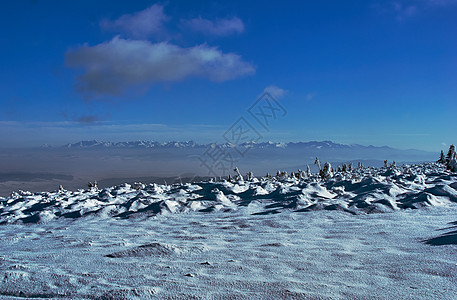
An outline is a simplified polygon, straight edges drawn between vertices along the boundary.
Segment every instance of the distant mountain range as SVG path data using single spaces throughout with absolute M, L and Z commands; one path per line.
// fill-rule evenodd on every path
M 118 142 L 106 142 L 94 140 L 89 141 L 81 141 L 76 143 L 72 143 L 62 146 L 64 148 L 78 149 L 79 148 L 94 148 L 98 149 L 103 148 L 182 148 L 207 148 L 213 144 L 199 144 L 193 141 L 186 141 L 182 142 L 176 141 L 162 143 L 155 141 L 140 141 Z M 355 144 L 349 145 L 337 143 L 330 141 L 289 142 L 287 143 L 281 142 L 273 142 L 269 141 L 267 142 L 246 142 L 238 145 L 242 147 L 254 149 L 271 149 L 284 148 L 282 149 L 290 148 L 297 149 L 297 148 L 310 150 L 314 149 L 318 150 L 333 149 L 362 149 L 397 150 L 386 146 L 378 147 L 370 145 L 366 146 Z M 229 143 L 224 143 L 219 145 L 222 147 L 229 148 L 233 146 Z

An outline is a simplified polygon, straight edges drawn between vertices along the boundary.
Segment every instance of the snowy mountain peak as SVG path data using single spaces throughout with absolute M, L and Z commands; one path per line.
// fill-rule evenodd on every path
M 199 148 L 207 148 L 213 144 L 200 144 L 193 141 L 171 141 L 167 142 L 147 141 L 108 142 L 93 140 L 88 141 L 80 141 L 76 143 L 71 143 L 64 146 L 65 148 L 74 149 L 125 148 L 172 148 L 176 149 Z M 333 149 L 331 150 L 346 149 L 374 149 L 395 150 L 394 148 L 383 146 L 365 146 L 357 144 L 353 144 L 349 145 L 337 143 L 326 140 L 325 141 L 291 142 L 276 142 L 270 141 L 262 142 L 248 141 L 237 146 L 253 149 L 281 149 L 292 148 L 297 149 L 320 150 Z M 230 148 L 234 146 L 229 143 L 217 144 L 223 148 Z

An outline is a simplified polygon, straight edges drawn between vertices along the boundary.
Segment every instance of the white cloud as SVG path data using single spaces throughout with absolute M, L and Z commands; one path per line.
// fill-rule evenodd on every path
M 121 32 L 136 38 L 144 38 L 152 35 L 161 33 L 163 30 L 163 23 L 170 19 L 163 13 L 163 6 L 155 4 L 146 9 L 132 14 L 126 14 L 113 21 L 105 19 L 100 22 L 101 27 L 106 30 L 111 30 Z
M 174 82 L 193 77 L 199 77 L 218 82 L 234 79 L 241 76 L 255 74 L 255 69 L 251 64 L 244 61 L 239 55 L 232 53 L 222 53 L 217 47 L 210 47 L 204 44 L 188 48 L 183 48 L 166 42 L 154 43 L 143 40 L 129 40 L 116 37 L 110 41 L 93 46 L 84 45 L 77 49 L 68 51 L 66 55 L 66 64 L 71 67 L 84 69 L 84 73 L 78 77 L 77 87 L 79 91 L 95 95 L 109 94 L 114 95 L 120 95 L 131 87 L 142 85 L 148 85 L 159 82 Z
M 218 19 L 214 22 L 210 20 L 200 18 L 196 18 L 188 20 L 181 20 L 182 26 L 190 29 L 197 32 L 201 32 L 206 34 L 220 36 L 224 36 L 232 34 L 241 33 L 244 31 L 244 25 L 241 19 L 234 17 L 230 19 Z
M 283 89 L 273 85 L 269 86 L 264 89 L 264 92 L 268 92 L 271 96 L 277 99 L 284 97 L 284 96 L 287 92 L 287 91 Z

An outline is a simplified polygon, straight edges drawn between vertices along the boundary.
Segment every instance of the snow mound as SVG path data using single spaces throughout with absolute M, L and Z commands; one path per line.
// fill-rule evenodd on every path
M 268 177 L 234 182 L 226 181 L 168 185 L 146 184 L 122 185 L 103 189 L 91 188 L 86 190 L 70 191 L 59 189 L 58 191 L 35 193 L 19 191 L 6 198 L 0 198 L 0 224 L 19 223 L 46 223 L 57 219 L 102 218 L 146 218 L 158 215 L 199 212 L 204 213 L 218 211 L 230 213 L 239 209 L 253 215 L 277 214 L 284 210 L 303 212 L 318 210 L 337 210 L 353 214 L 396 211 L 402 209 L 415 209 L 430 206 L 443 206 L 457 201 L 457 174 L 448 170 L 441 164 L 431 163 L 395 167 L 373 168 L 363 168 L 336 173 L 324 180 L 317 173 L 302 179 Z M 139 255 L 163 255 L 174 250 L 170 247 L 149 244 L 120 255 L 132 256 Z
M 168 256 L 181 253 L 180 249 L 170 245 L 158 243 L 153 243 L 149 244 L 143 245 L 130 249 L 106 255 L 106 257 L 113 258 L 135 257 L 156 256 Z

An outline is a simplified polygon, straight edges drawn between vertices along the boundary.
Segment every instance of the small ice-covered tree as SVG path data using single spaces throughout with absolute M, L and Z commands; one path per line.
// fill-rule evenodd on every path
M 320 171 L 319 173 L 320 177 L 324 180 L 333 177 L 333 175 L 332 168 L 330 163 L 326 162 L 324 165 L 324 166 Z
M 345 163 L 343 164 L 342 165 L 341 171 L 343 172 L 347 172 L 348 170 L 347 166 Z
M 448 153 L 446 157 L 446 164 L 448 164 L 452 159 L 456 159 L 456 150 L 454 145 L 452 145 L 454 144 L 450 145 L 450 147 L 448 151 Z
M 447 168 L 449 170 L 453 172 L 457 172 L 457 161 L 455 158 L 453 159 L 448 163 Z
M 88 183 L 88 187 L 92 189 L 92 188 L 96 190 L 98 189 L 98 185 L 97 181 L 93 181 L 95 182 L 90 182 Z
M 307 165 L 306 173 L 307 177 L 311 177 L 311 173 L 309 165 Z
M 457 156 L 455 146 L 452 144 L 449 149 L 448 153 L 446 157 L 446 168 L 451 171 L 456 173 L 457 169 Z
M 316 165 L 317 165 L 319 170 L 321 170 L 321 167 L 320 162 L 317 156 L 314 163 Z
M 388 160 L 384 160 L 384 167 L 387 168 L 388 166 Z
M 238 168 L 236 167 L 235 166 L 234 171 L 236 174 L 237 172 L 237 177 L 236 175 L 235 180 L 239 181 L 243 181 L 243 177 L 240 172 Z
M 351 161 L 348 165 L 348 170 L 349 172 L 353 170 L 353 165 Z
M 252 181 L 254 177 L 253 172 L 252 173 L 251 171 L 247 173 L 246 178 L 247 181 Z
M 442 149 L 441 151 L 439 160 L 436 161 L 439 163 L 440 163 L 444 164 L 446 161 L 445 154 L 444 156 L 444 152 Z

